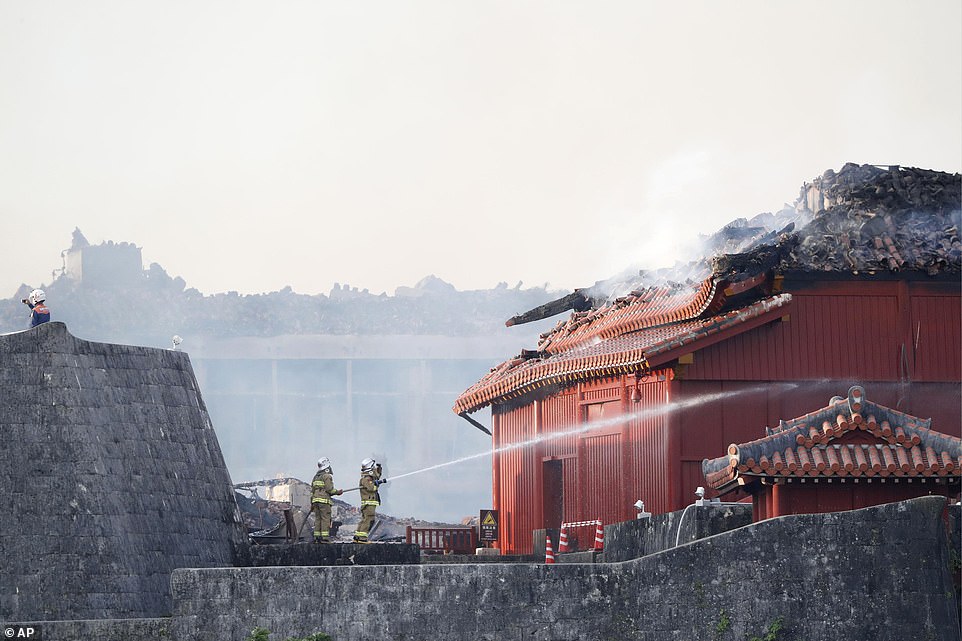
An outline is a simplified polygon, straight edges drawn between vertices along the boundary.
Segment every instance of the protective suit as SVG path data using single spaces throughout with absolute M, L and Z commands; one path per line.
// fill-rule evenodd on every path
M 323 458 L 318 461 L 318 469 L 312 481 L 311 507 L 315 518 L 314 531 L 314 543 L 329 543 L 332 516 L 333 496 L 343 494 L 343 490 L 335 488 L 333 480 L 332 469 L 330 462 L 327 458 Z
M 376 510 L 380 503 L 378 487 L 387 480 L 381 480 L 381 466 L 372 459 L 365 459 L 361 465 L 361 476 L 359 482 L 361 505 L 361 519 L 354 534 L 354 543 L 368 543 L 368 539 L 371 528 L 375 520 Z

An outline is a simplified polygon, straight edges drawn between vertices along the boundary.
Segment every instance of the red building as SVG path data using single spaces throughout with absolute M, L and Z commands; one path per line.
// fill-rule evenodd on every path
M 746 491 L 753 496 L 753 516 L 756 521 L 789 514 L 815 513 L 855 509 L 934 494 L 958 498 L 962 476 L 962 439 L 931 430 L 932 421 L 920 419 L 870 401 L 862 387 L 852 386 L 846 398 L 833 397 L 826 407 L 766 430 L 766 436 L 746 443 L 729 445 L 727 455 L 703 462 L 703 471 L 708 485 L 723 495 L 738 489 Z
M 954 437 L 962 433 L 962 331 L 960 285 L 962 246 L 958 238 L 958 200 L 960 176 L 912 170 L 848 166 L 805 187 L 796 207 L 803 210 L 813 204 L 811 221 L 797 232 L 768 236 L 746 253 L 725 255 L 692 267 L 702 269 L 698 278 L 645 286 L 598 303 L 582 291 L 555 302 L 577 311 L 542 338 L 539 346 L 496 367 L 457 399 L 453 411 L 464 416 L 490 406 L 493 441 L 493 506 L 501 515 L 499 546 L 506 552 L 526 552 L 532 549 L 532 531 L 568 522 L 600 519 L 606 524 L 635 518 L 634 502 L 640 499 L 654 514 L 681 509 L 692 502 L 695 488 L 704 484 L 702 463 L 732 444 L 758 439 L 760 426 L 776 424 L 782 416 L 800 416 L 837 391 L 858 384 L 872 390 L 877 403 L 926 418 Z M 948 203 L 929 201 L 927 213 L 920 215 L 909 190 L 892 188 L 915 181 L 921 194 L 948 194 Z M 548 304 L 542 314 L 529 313 L 524 320 L 560 310 Z M 859 201 L 870 190 L 876 200 Z

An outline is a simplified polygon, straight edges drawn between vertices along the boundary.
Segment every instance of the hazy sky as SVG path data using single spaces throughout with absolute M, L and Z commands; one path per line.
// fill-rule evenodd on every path
M 673 263 L 682 243 L 738 217 L 776 210 L 796 197 L 802 182 L 845 163 L 900 164 L 956 172 L 962 170 L 962 4 L 957 0 L 778 1 L 441 1 L 433 2 L 0 0 L 0 297 L 10 297 L 20 283 L 49 283 L 76 226 L 94 243 L 128 240 L 143 248 L 145 264 L 156 262 L 204 292 L 269 292 L 290 285 L 299 293 L 326 293 L 335 281 L 387 293 L 432 273 L 463 289 L 490 288 L 503 281 L 568 289 L 592 284 L 633 264 L 654 267 Z

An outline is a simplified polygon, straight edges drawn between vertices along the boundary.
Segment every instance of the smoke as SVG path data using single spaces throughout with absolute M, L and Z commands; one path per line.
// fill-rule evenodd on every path
M 192 340 L 192 363 L 234 483 L 284 476 L 309 481 L 321 456 L 331 458 L 337 487 L 356 486 L 362 459 L 372 457 L 382 464 L 387 479 L 396 471 L 470 454 L 491 441 L 451 411 L 453 399 L 488 372 L 505 355 L 535 342 L 543 324 L 535 323 L 499 336 L 460 337 L 436 335 L 311 335 Z M 381 489 L 382 512 L 396 516 L 452 523 L 490 503 L 490 464 L 483 456 L 463 466 L 412 481 L 396 492 L 390 484 Z M 451 296 L 452 314 L 460 313 L 459 298 Z M 435 315 L 443 313 L 439 307 L 448 295 L 433 301 Z
M 806 211 L 784 202 L 784 197 L 797 192 L 797 186 L 787 183 L 783 171 L 777 171 L 767 160 L 752 153 L 710 144 L 680 149 L 653 168 L 642 178 L 643 186 L 635 206 L 606 216 L 617 220 L 605 242 L 603 265 L 613 276 L 597 282 L 585 292 L 595 301 L 612 300 L 636 290 L 689 280 L 702 280 L 710 274 L 709 259 L 719 254 L 744 252 L 792 223 L 798 228 L 808 222 Z M 764 211 L 745 219 L 745 213 L 779 202 L 784 203 L 776 212 Z M 744 169 L 749 166 L 756 168 L 749 172 Z

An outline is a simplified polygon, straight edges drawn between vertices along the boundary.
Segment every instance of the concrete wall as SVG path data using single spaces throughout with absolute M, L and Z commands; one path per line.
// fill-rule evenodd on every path
M 218 443 L 186 354 L 174 351 L 87 342 L 73 337 L 62 323 L 52 322 L 27 331 L 0 336 L 0 525 L 0 621 L 157 617 L 171 614 L 169 578 L 173 568 L 227 566 L 248 562 L 247 540 Z
M 508 640 L 545 641 L 592 641 L 737 640 L 763 635 L 775 621 L 783 624 L 779 638 L 812 641 L 846 639 L 959 641 L 959 627 L 951 580 L 943 498 L 925 497 L 911 501 L 844 513 L 783 517 L 744 527 L 636 560 L 609 564 L 528 564 L 317 567 L 279 567 L 176 570 L 171 579 L 175 605 L 173 632 L 177 641 L 242 640 L 256 624 L 270 629 L 274 640 L 326 631 L 337 641 L 374 638 L 380 641 Z

